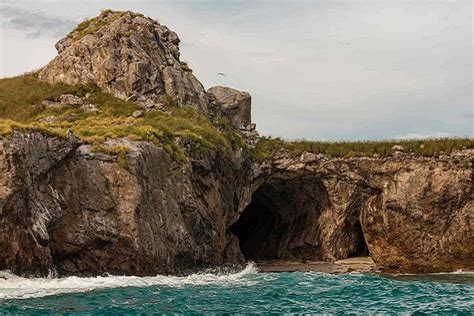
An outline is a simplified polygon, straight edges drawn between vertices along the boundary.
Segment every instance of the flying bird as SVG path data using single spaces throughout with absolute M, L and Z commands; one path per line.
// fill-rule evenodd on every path
M 217 74 L 225 77 L 226 77 L 228 76 L 224 73 L 220 72 Z

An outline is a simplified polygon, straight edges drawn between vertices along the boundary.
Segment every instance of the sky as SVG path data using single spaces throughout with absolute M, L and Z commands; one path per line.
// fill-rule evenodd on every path
M 120 1 L 76 0 L 46 0 L 40 1 L 0 0 L 0 77 L 14 76 L 43 66 L 56 55 L 54 44 L 84 18 L 96 16 L 104 8 L 139 11 L 178 32 L 181 39 L 181 59 L 187 61 L 206 89 L 215 85 L 223 85 L 250 92 L 252 96 L 252 117 L 260 134 L 288 139 L 336 140 L 373 140 L 395 138 L 474 136 L 473 73 L 473 1 L 440 0 L 436 1 L 415 0 L 403 1 L 391 0 L 365 1 L 349 0 L 277 1 L 176 1 L 136 0 Z

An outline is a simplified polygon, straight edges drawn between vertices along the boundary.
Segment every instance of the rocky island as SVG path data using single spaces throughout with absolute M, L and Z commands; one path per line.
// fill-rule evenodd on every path
M 104 273 L 132 275 L 177 274 L 208 267 L 241 264 L 248 260 L 321 261 L 328 262 L 369 255 L 381 271 L 418 273 L 474 269 L 474 140 L 464 139 L 337 143 L 299 141 L 291 142 L 259 136 L 251 119 L 251 97 L 248 93 L 221 86 L 205 89 L 187 64 L 180 61 L 179 36 L 167 27 L 138 13 L 105 10 L 97 17 L 85 21 L 56 44 L 58 55 L 40 71 L 0 80 L 0 268 L 22 275 L 99 275 Z

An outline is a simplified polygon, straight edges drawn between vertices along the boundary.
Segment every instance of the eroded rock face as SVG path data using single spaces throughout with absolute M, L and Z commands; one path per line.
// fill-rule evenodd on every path
M 236 90 L 228 87 L 220 86 L 211 87 L 207 92 L 210 100 L 214 102 L 221 110 L 224 115 L 228 117 L 232 125 L 237 129 L 244 128 L 251 125 L 251 97 L 249 93 Z
M 178 273 L 210 266 L 243 263 L 243 258 L 255 260 L 275 259 L 332 261 L 360 255 L 370 255 L 378 266 L 389 271 L 410 272 L 428 272 L 473 269 L 474 222 L 472 150 L 459 155 L 431 158 L 403 155 L 385 159 L 371 158 L 329 159 L 316 155 L 307 154 L 294 158 L 281 154 L 269 163 L 255 164 L 245 152 L 212 153 L 180 163 L 174 161 L 161 149 L 152 143 L 121 140 L 111 141 L 110 146 L 128 146 L 130 150 L 122 163 L 114 156 L 91 152 L 89 145 L 81 144 L 72 134 L 66 140 L 35 133 L 26 134 L 16 133 L 11 138 L 0 140 L 0 269 L 9 269 L 19 274 L 46 274 L 56 270 L 59 274 L 97 275 L 105 272 L 117 274 L 151 275 L 159 273 Z
M 38 272 L 46 274 L 53 264 L 48 247 L 49 243 L 48 224 L 56 215 L 57 204 L 50 204 L 48 200 L 42 199 L 40 191 L 36 189 L 35 183 L 42 180 L 47 172 L 57 167 L 59 163 L 71 155 L 80 144 L 74 137 L 64 140 L 50 138 L 37 134 L 25 134 L 15 133 L 9 142 L 0 141 L 0 265 L 0 269 L 21 269 L 18 271 L 28 270 L 34 268 Z M 56 192 L 53 190 L 48 193 L 55 197 Z
M 39 73 L 39 78 L 51 84 L 61 82 L 72 84 L 82 84 L 93 83 L 102 89 L 124 99 L 132 99 L 143 103 L 150 101 L 157 103 L 166 95 L 176 99 L 180 105 L 189 105 L 198 107 L 202 112 L 206 112 L 208 102 L 205 90 L 202 85 L 194 76 L 186 64 L 180 61 L 179 40 L 177 34 L 166 27 L 153 20 L 131 12 L 124 12 L 104 11 L 101 15 L 84 23 L 66 37 L 60 40 L 56 46 L 59 54 Z
M 409 155 L 401 148 L 390 158 L 329 159 L 321 155 L 306 153 L 297 158 L 281 150 L 267 163 L 253 162 L 248 148 L 194 154 L 186 146 L 187 161 L 178 163 L 154 143 L 111 140 L 104 146 L 130 148 L 124 157 L 92 152 L 90 146 L 83 144 L 71 134 L 65 140 L 39 133 L 16 133 L 0 141 L 0 270 L 9 269 L 16 273 L 46 275 L 55 270 L 61 275 L 99 275 L 105 272 L 116 274 L 153 275 L 160 273 L 178 273 L 210 266 L 242 263 L 244 258 L 255 260 L 277 259 L 330 261 L 369 254 L 379 266 L 390 271 L 411 272 L 453 271 L 459 269 L 474 269 L 474 218 L 473 173 L 474 151 L 468 150 L 437 158 L 426 158 Z M 71 84 L 93 83 L 117 96 L 136 100 L 144 104 L 144 109 L 133 113 L 138 119 L 148 110 L 160 110 L 164 105 L 158 102 L 166 95 L 177 99 L 180 105 L 195 105 L 213 120 L 213 107 L 226 116 L 251 147 L 259 138 L 251 119 L 251 99 L 248 93 L 225 87 L 213 87 L 206 92 L 179 57 L 179 37 L 163 25 L 135 13 L 106 11 L 98 17 L 81 26 L 57 44 L 58 56 L 41 71 L 40 78 L 50 83 L 65 82 Z M 87 111 L 99 111 L 76 96 L 64 95 L 59 102 L 44 101 L 44 105 L 54 107 L 80 107 Z M 45 124 L 57 118 L 50 116 L 43 119 Z
M 249 201 L 252 189 L 238 182 L 250 177 L 248 162 L 245 158 L 208 156 L 188 164 L 175 163 L 162 149 L 150 143 L 122 141 L 115 141 L 112 145 L 130 146 L 125 165 L 116 162 L 116 157 L 91 152 L 88 145 L 82 145 L 75 139 L 63 140 L 38 134 L 17 134 L 12 139 L 0 141 L 0 166 L 2 173 L 0 180 L 0 269 L 9 269 L 18 274 L 35 274 L 46 275 L 53 270 L 60 274 L 99 275 L 105 272 L 117 274 L 152 275 L 159 273 L 175 273 L 228 263 L 239 264 L 243 260 L 235 237 L 227 232 L 227 227 Z
M 241 248 L 248 259 L 262 259 L 319 260 L 328 261 L 369 254 L 377 264 L 388 271 L 411 272 L 426 272 L 449 271 L 460 269 L 474 270 L 474 241 L 473 151 L 465 151 L 454 155 L 437 158 L 427 158 L 405 155 L 385 159 L 365 158 L 341 159 L 327 159 L 306 154 L 296 158 L 284 156 L 274 159 L 264 184 L 254 194 L 251 205 L 243 212 L 242 218 L 230 229 L 241 238 Z

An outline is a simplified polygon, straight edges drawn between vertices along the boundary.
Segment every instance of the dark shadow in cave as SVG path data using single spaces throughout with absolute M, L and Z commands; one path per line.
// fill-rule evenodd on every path
M 344 259 L 349 257 L 368 256 L 369 254 L 361 225 L 359 221 L 359 214 L 360 206 L 352 204 L 353 214 L 347 216 L 344 224 L 338 228 L 340 233 L 322 236 L 320 234 L 321 225 L 335 225 L 330 220 L 320 218 L 322 212 L 332 207 L 331 201 L 324 185 L 320 179 L 312 177 L 288 179 L 282 179 L 266 183 L 253 193 L 251 202 L 243 211 L 238 221 L 230 227 L 230 232 L 237 236 L 239 240 L 241 252 L 247 260 L 325 260 L 334 256 L 338 259 Z M 326 236 L 333 238 L 333 247 L 328 247 L 327 240 L 323 241 Z M 354 196 L 355 202 L 359 201 L 358 196 Z M 331 232 L 331 228 L 325 232 Z
M 262 259 L 261 257 L 261 253 L 263 246 L 267 241 L 277 225 L 280 219 L 278 213 L 267 203 L 263 197 L 264 193 L 257 191 L 253 196 L 251 202 L 244 211 L 238 221 L 230 228 L 231 232 L 239 238 L 240 247 L 244 257 L 248 260 Z
M 348 255 L 348 258 L 355 257 L 360 257 L 369 256 L 369 253 L 367 245 L 360 222 L 361 221 L 357 221 L 355 224 L 354 229 L 355 230 L 358 237 L 357 238 L 357 245 L 355 251 L 354 251 Z

